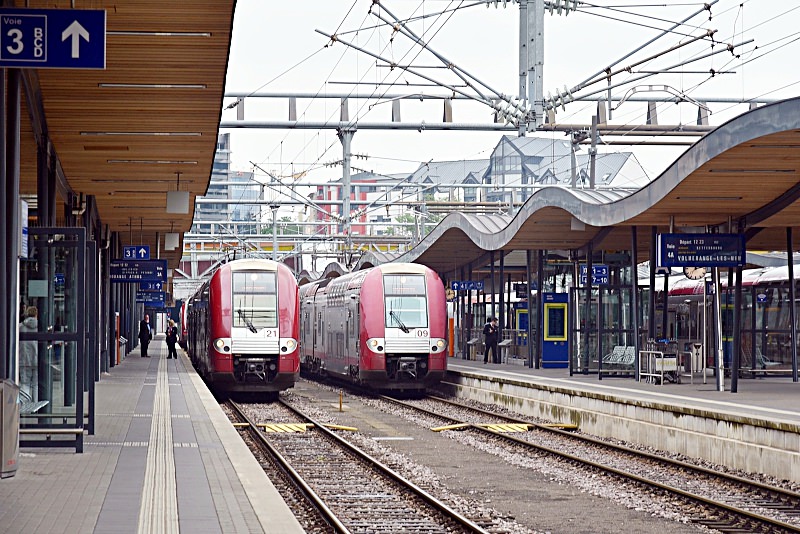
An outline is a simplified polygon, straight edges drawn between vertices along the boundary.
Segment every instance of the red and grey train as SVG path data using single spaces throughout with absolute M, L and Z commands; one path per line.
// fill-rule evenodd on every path
M 195 367 L 215 391 L 221 393 L 238 392 L 273 393 L 292 387 L 299 374 L 299 304 L 298 287 L 292 272 L 284 265 L 270 260 L 258 259 L 240 259 L 221 265 L 189 300 L 186 324 L 187 351 Z
M 347 274 L 337 278 L 312 282 L 301 287 L 301 363 L 308 372 L 337 378 L 380 390 L 419 391 L 440 381 L 446 372 L 447 348 L 447 313 L 445 291 L 442 281 L 434 271 L 420 264 L 391 263 Z

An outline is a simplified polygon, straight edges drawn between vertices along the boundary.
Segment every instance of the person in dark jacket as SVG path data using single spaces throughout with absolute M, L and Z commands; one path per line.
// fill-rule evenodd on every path
M 178 340 L 178 330 L 174 321 L 175 320 L 170 320 L 166 332 L 166 341 L 168 348 L 168 354 L 167 359 L 173 358 L 177 359 L 176 344 Z
M 483 331 L 485 338 L 485 345 L 484 364 L 487 364 L 490 350 L 492 353 L 492 363 L 498 363 L 499 361 L 497 356 L 499 335 L 498 326 L 498 321 L 496 317 L 492 317 L 485 325 Z
M 141 357 L 149 357 L 147 353 L 149 344 L 152 338 L 152 332 L 151 327 L 149 323 L 149 315 L 145 314 L 143 319 L 141 322 L 140 320 L 138 336 L 141 344 Z

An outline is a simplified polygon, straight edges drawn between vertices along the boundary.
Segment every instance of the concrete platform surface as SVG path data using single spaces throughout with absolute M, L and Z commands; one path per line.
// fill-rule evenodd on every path
M 141 358 L 137 348 L 96 384 L 96 434 L 85 436 L 84 454 L 76 454 L 73 449 L 39 448 L 21 449 L 17 475 L 0 482 L 0 533 L 125 533 L 190 532 L 195 533 L 304 532 L 239 436 L 181 350 L 177 360 L 168 359 L 163 333 L 151 342 L 148 358 Z

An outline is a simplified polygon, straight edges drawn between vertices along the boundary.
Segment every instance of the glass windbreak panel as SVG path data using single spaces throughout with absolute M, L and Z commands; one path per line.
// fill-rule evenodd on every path
M 624 330 L 632 328 L 630 308 L 630 300 L 631 290 L 626 288 L 615 288 L 604 291 L 603 300 L 603 328 L 609 330 Z
M 29 242 L 29 257 L 21 259 L 20 282 L 21 304 L 20 313 L 24 313 L 27 306 L 35 306 L 39 312 L 40 331 L 49 333 L 66 332 L 76 333 L 77 329 L 77 311 L 83 304 L 83 296 L 77 294 L 77 279 L 84 274 L 78 270 L 76 241 L 71 236 L 57 235 L 40 236 L 32 235 Z
M 84 305 L 84 271 L 83 267 L 84 237 L 83 229 L 71 229 L 71 233 L 48 233 L 47 229 L 30 229 L 28 241 L 28 254 L 20 261 L 19 374 L 21 386 L 21 415 L 23 424 L 27 426 L 43 425 L 48 427 L 83 424 L 76 419 L 76 413 L 81 412 L 83 399 L 81 395 L 82 385 L 78 383 L 78 376 L 83 368 L 82 351 L 79 347 L 83 347 L 82 336 Z
M 385 325 L 388 327 L 404 329 L 417 328 L 424 328 L 428 327 L 427 303 L 425 287 L 425 279 L 423 275 L 414 275 L 404 274 L 402 275 L 387 275 L 383 277 L 385 301 Z
M 276 328 L 278 319 L 277 302 L 276 273 L 259 271 L 242 271 L 233 273 L 232 281 L 233 291 L 232 299 L 233 311 L 233 326 L 246 328 L 255 331 L 261 328 Z
M 32 345 L 24 350 L 35 350 L 37 365 L 33 368 L 20 368 L 21 387 L 20 398 L 20 410 L 21 426 L 28 427 L 39 425 L 55 426 L 62 425 L 74 426 L 76 414 L 76 381 L 77 375 L 75 371 L 77 350 L 77 342 L 71 341 L 37 342 L 33 341 L 24 341 L 23 343 Z

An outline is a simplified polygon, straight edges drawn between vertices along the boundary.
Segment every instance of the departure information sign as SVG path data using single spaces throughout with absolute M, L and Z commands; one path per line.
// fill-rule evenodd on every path
M 690 234 L 659 234 L 658 239 L 658 265 L 665 267 L 681 267 L 694 266 L 717 267 L 731 267 L 744 266 L 746 261 L 745 240 L 743 234 Z
M 167 260 L 163 259 L 161 260 L 112 260 L 110 266 L 110 281 L 113 283 L 138 282 L 166 282 L 167 278 Z
M 166 300 L 166 292 L 137 292 L 136 297 L 136 302 L 150 304 L 160 304 L 163 308 L 163 304 Z

